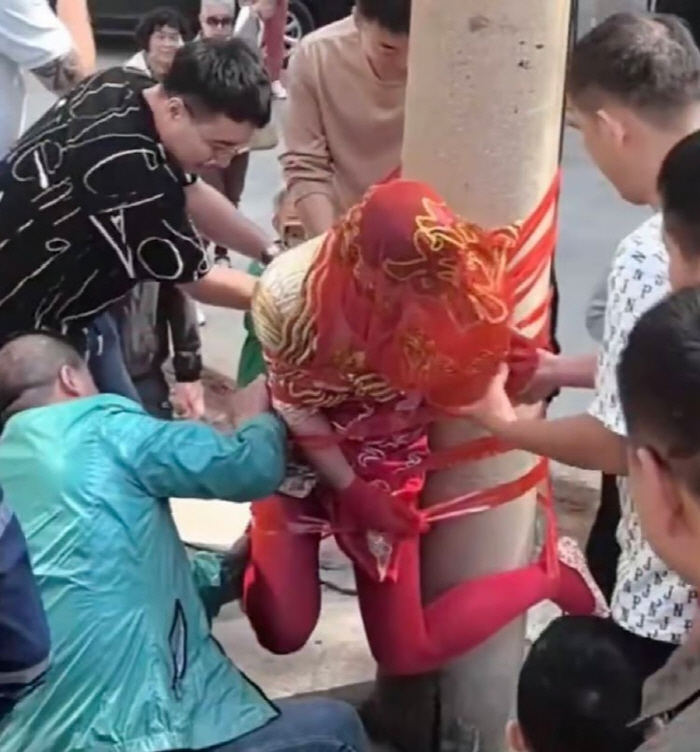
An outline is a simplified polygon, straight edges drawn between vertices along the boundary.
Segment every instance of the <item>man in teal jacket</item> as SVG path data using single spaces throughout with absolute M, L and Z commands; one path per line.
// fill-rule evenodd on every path
M 133 402 L 114 395 L 98 394 L 81 357 L 65 341 L 51 335 L 33 334 L 16 338 L 0 349 L 0 419 L 4 426 L 0 448 L 0 483 L 15 502 L 15 513 L 24 530 L 52 638 L 52 662 L 43 684 L 20 701 L 0 725 L 0 748 L 4 752 L 146 752 L 209 750 L 213 752 L 256 752 L 306 749 L 310 752 L 360 752 L 366 744 L 358 717 L 348 705 L 327 701 L 281 701 L 276 707 L 234 667 L 213 638 L 198 587 L 211 592 L 212 583 L 221 587 L 220 570 L 197 554 L 191 563 L 177 533 L 168 505 L 168 497 L 216 498 L 242 501 L 262 498 L 275 490 L 284 477 L 286 432 L 281 422 L 270 413 L 265 385 L 256 381 L 244 396 L 238 432 L 226 436 L 195 422 L 165 422 L 152 418 Z

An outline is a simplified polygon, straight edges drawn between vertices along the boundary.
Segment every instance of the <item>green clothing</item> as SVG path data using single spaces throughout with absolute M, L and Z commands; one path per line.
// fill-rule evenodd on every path
M 264 497 L 280 486 L 285 470 L 285 430 L 279 419 L 267 414 L 250 421 L 233 435 L 224 435 L 201 423 L 165 422 L 150 417 L 134 402 L 112 395 L 101 395 L 25 411 L 9 419 L 0 444 L 0 480 L 24 529 L 51 632 L 53 660 L 44 684 L 21 702 L 0 727 L 1 752 L 159 752 L 166 750 L 199 750 L 226 743 L 268 723 L 278 712 L 232 664 L 213 638 L 186 551 L 179 538 L 167 499 L 171 497 L 249 500 Z M 219 573 L 198 556 L 193 565 L 200 586 L 207 589 Z
M 266 368 L 260 343 L 255 333 L 252 316 L 248 311 L 244 318 L 244 325 L 247 333 L 241 353 L 239 365 L 237 383 L 239 387 L 244 387 L 266 372 Z M 257 277 L 261 276 L 264 270 L 263 266 L 257 262 L 253 262 L 248 269 L 248 273 Z
M 224 603 L 224 595 L 221 589 L 222 584 L 221 579 L 223 559 L 223 555 L 215 552 L 186 548 L 194 582 L 205 610 L 209 624 L 217 617 Z

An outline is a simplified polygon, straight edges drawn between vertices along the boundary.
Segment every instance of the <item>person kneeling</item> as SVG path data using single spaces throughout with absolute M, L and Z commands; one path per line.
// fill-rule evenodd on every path
M 0 349 L 0 419 L 4 426 L 0 448 L 0 483 L 16 506 L 16 516 L 23 527 L 52 636 L 53 660 L 43 685 L 21 700 L 0 725 L 3 752 L 92 752 L 98 748 L 148 752 L 207 749 L 211 752 L 242 752 L 260 749 L 314 749 L 321 738 L 324 751 L 365 749 L 364 733 L 356 712 L 344 703 L 318 700 L 270 702 L 227 658 L 211 634 L 202 596 L 216 586 L 226 601 L 226 566 L 216 570 L 208 583 L 202 573 L 212 570 L 206 554 L 196 554 L 190 562 L 171 516 L 168 497 L 218 498 L 240 501 L 260 499 L 274 491 L 284 478 L 286 432 L 280 420 L 270 413 L 265 381 L 258 381 L 240 395 L 239 430 L 228 436 L 197 422 L 156 420 L 133 401 L 114 395 L 98 394 L 84 361 L 66 341 L 44 333 L 19 336 Z

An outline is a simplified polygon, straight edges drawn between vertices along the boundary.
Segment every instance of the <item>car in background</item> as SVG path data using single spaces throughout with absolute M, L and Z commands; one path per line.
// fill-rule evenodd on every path
M 131 35 L 138 20 L 143 14 L 157 7 L 167 6 L 178 10 L 191 21 L 193 30 L 197 28 L 197 20 L 199 9 L 199 0 L 88 0 L 93 24 L 98 34 L 108 36 Z M 287 52 L 287 57 L 304 36 L 317 28 L 333 22 L 349 14 L 354 4 L 353 0 L 290 0 L 285 35 L 285 45 Z

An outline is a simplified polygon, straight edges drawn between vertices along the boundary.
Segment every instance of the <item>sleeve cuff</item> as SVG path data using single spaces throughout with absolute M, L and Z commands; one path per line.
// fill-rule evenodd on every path
M 201 380 L 202 370 L 202 360 L 199 353 L 176 353 L 173 358 L 173 368 L 176 381 L 180 383 L 195 382 Z

